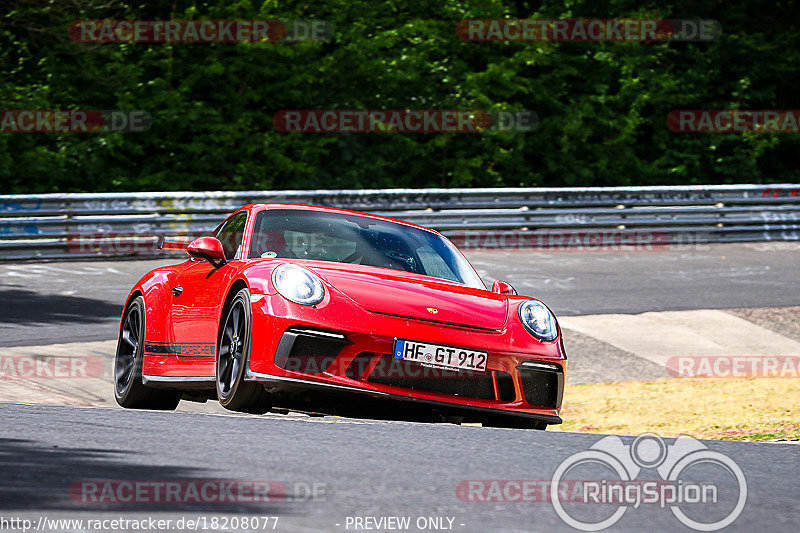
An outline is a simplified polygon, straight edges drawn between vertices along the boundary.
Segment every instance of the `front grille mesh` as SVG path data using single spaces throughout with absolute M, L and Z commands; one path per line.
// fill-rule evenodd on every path
M 453 371 L 436 368 L 425 367 L 417 363 L 394 358 L 391 354 L 382 354 L 377 364 L 368 377 L 368 381 L 376 383 L 457 396 L 481 399 L 495 399 L 494 389 L 491 372 L 482 373 L 467 371 Z

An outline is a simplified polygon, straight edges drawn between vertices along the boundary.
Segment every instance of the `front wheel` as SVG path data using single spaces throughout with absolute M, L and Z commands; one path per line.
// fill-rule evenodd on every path
M 145 334 L 145 307 L 143 298 L 139 296 L 130 303 L 123 316 L 115 359 L 114 371 L 115 399 L 120 406 L 133 409 L 174 410 L 180 401 L 180 393 L 175 391 L 155 389 L 144 385 L 142 379 L 142 370 Z
M 260 383 L 245 381 L 246 368 L 249 361 L 252 317 L 248 289 L 242 289 L 235 296 L 228 307 L 222 323 L 217 349 L 216 376 L 216 386 L 219 403 L 228 410 L 254 414 L 265 414 L 271 407 L 271 398 Z

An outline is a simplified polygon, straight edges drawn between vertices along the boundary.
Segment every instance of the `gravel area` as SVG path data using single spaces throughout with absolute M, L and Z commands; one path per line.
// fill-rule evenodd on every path
M 635 380 L 648 380 L 666 377 L 666 372 L 661 366 L 642 358 L 631 352 L 626 351 L 592 337 L 564 328 L 564 342 L 568 357 L 567 385 L 588 384 Z M 725 309 L 724 311 L 791 339 L 800 342 L 800 307 L 774 307 L 772 308 L 749 308 Z
M 771 308 L 757 308 L 727 309 L 726 312 L 750 321 L 760 326 L 794 340 L 800 342 L 800 307 L 773 307 Z
M 608 382 L 638 380 L 646 380 L 666 377 L 665 369 L 659 365 L 631 353 L 589 336 L 564 328 L 564 343 L 568 359 L 566 385 L 603 383 Z

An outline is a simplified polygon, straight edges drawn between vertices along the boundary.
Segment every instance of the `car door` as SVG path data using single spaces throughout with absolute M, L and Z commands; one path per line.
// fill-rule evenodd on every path
M 227 262 L 221 268 L 216 268 L 207 261 L 193 259 L 187 267 L 176 277 L 172 287 L 171 321 L 175 343 L 172 348 L 179 363 L 179 371 L 181 376 L 213 376 L 218 332 L 220 306 L 224 300 L 226 288 L 236 261 L 240 259 L 244 232 L 247 219 L 247 212 L 241 212 L 231 217 L 215 231 L 214 235 L 221 241 Z

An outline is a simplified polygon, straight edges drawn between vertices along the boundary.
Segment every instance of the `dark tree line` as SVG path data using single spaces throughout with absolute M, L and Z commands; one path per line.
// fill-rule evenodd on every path
M 797 109 L 800 60 L 799 6 L 793 1 L 766 2 L 761 0 L 601 1 L 316 0 L 312 2 L 184 1 L 11 0 L 0 3 L 0 109 L 108 109 L 145 110 L 153 120 L 146 132 L 48 133 L 0 133 L 0 193 L 95 191 L 425 187 L 580 186 L 798 181 L 798 134 L 757 132 L 678 134 L 667 127 L 666 117 L 673 109 Z M 327 21 L 334 29 L 327 42 L 207 44 L 81 43 L 67 37 L 71 21 L 91 19 L 263 19 Z M 559 18 L 716 19 L 722 26 L 722 34 L 713 42 L 465 42 L 456 35 L 456 24 L 465 18 Z M 538 127 L 531 132 L 500 131 L 473 133 L 282 133 L 272 128 L 273 113 L 286 109 L 416 109 L 533 110 L 539 117 Z

